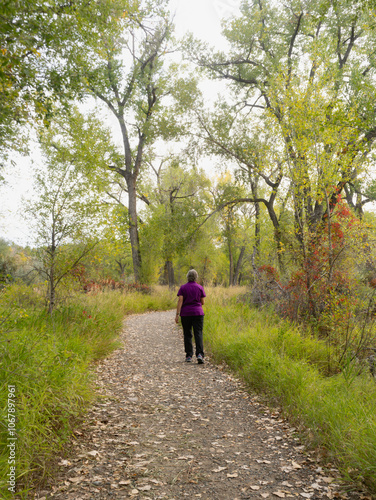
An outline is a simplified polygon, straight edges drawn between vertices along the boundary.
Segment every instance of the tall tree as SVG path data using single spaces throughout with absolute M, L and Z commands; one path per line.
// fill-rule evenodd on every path
M 166 1 L 143 5 L 139 2 L 131 15 L 126 11 L 121 19 L 110 18 L 108 27 L 100 34 L 100 40 L 92 44 L 89 39 L 79 58 L 73 61 L 77 72 L 81 74 L 86 86 L 86 92 L 104 103 L 116 118 L 121 133 L 122 143 L 122 156 L 116 164 L 109 166 L 125 180 L 128 202 L 128 221 L 135 280 L 141 280 L 141 259 L 138 224 L 137 197 L 137 184 L 145 162 L 145 156 L 159 139 L 170 139 L 176 137 L 182 130 L 178 122 L 178 114 L 192 105 L 196 91 L 193 79 L 178 75 L 179 69 L 174 63 L 167 68 L 168 54 L 173 50 L 172 39 L 173 26 L 165 9 Z
M 119 18 L 125 7 L 120 10 L 120 1 L 103 0 L 99 2 L 88 2 L 84 0 L 71 0 L 67 3 L 56 0 L 7 0 L 1 4 L 0 13 L 0 163 L 4 162 L 7 154 L 13 149 L 19 150 L 26 147 L 27 126 L 39 122 L 48 123 L 53 111 L 53 104 L 58 101 L 67 107 L 72 98 L 82 96 L 80 78 L 68 63 L 85 43 L 82 33 L 93 40 L 106 24 L 104 19 L 110 10 L 117 10 Z
M 228 23 L 223 32 L 231 45 L 231 54 L 213 52 L 204 54 L 202 48 L 191 46 L 191 53 L 196 49 L 196 61 L 214 76 L 230 82 L 236 96 L 232 102 L 239 114 L 254 114 L 274 131 L 272 139 L 284 161 L 283 175 L 290 184 L 296 225 L 296 236 L 305 251 L 306 237 L 328 218 L 326 216 L 334 207 L 343 188 L 356 181 L 368 166 L 368 159 L 376 137 L 375 95 L 373 91 L 376 61 L 374 55 L 375 35 L 375 17 L 369 7 L 361 2 L 315 0 L 309 3 L 293 0 L 282 3 L 269 0 L 254 0 L 243 2 L 240 17 Z
M 229 286 L 238 286 L 246 250 L 249 254 L 249 242 L 254 242 L 260 251 L 260 236 L 256 230 L 256 242 L 249 233 L 252 226 L 252 217 L 257 215 L 256 210 L 245 203 L 241 204 L 240 200 L 244 198 L 244 185 L 233 179 L 232 175 L 227 171 L 222 174 L 213 190 L 214 200 L 215 206 L 219 208 L 219 212 L 218 219 L 221 230 L 223 240 L 226 248 L 225 252 L 228 257 L 228 280 Z M 258 227 L 259 222 L 256 216 L 255 226 Z
M 165 280 L 171 288 L 175 286 L 174 263 L 179 256 L 187 252 L 188 247 L 195 236 L 196 230 L 206 213 L 207 192 L 210 182 L 204 173 L 196 168 L 189 168 L 181 158 L 172 155 L 161 160 L 157 167 L 152 163 L 151 168 L 156 177 L 151 181 L 147 189 L 150 193 L 148 197 L 149 202 L 143 230 L 147 246 L 153 241 L 154 251 L 158 246 L 164 269 Z M 152 252 L 152 257 L 154 261 L 156 256 Z
M 58 288 L 76 267 L 90 253 L 97 243 L 98 239 L 98 208 L 99 204 L 90 188 L 76 172 L 73 166 L 68 162 L 55 163 L 54 158 L 49 158 L 47 171 L 36 174 L 36 188 L 40 195 L 39 199 L 30 201 L 27 206 L 25 214 L 33 230 L 36 260 L 36 270 L 46 280 L 48 289 L 47 294 L 48 309 L 51 314 L 56 304 L 56 292 Z
M 241 112 L 248 106 L 244 103 L 236 105 L 218 101 L 214 109 L 210 114 L 197 110 L 199 125 L 198 135 L 211 153 L 233 162 L 236 177 L 241 180 L 245 188 L 241 192 L 232 192 L 232 199 L 228 196 L 217 204 L 217 209 L 234 206 L 239 203 L 253 203 L 255 215 L 253 259 L 256 263 L 260 256 L 260 220 L 261 206 L 264 205 L 268 213 L 274 229 L 274 235 L 277 246 L 280 266 L 283 270 L 282 253 L 283 237 L 280 225 L 280 218 L 282 211 L 276 209 L 276 200 L 282 190 L 281 185 L 284 175 L 284 164 L 272 139 L 273 133 L 265 129 L 266 122 L 260 123 L 259 117 L 250 117 L 248 113 L 244 114 Z

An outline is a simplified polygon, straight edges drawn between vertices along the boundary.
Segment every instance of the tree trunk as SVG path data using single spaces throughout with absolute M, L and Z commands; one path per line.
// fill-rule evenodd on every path
M 208 259 L 209 258 L 205 257 L 203 270 L 202 273 L 201 278 L 201 282 L 202 286 L 205 286 L 206 282 L 206 273 L 207 269 Z
M 124 107 L 119 105 L 119 113 L 116 115 L 122 132 L 124 152 L 124 160 L 125 170 L 119 169 L 116 171 L 125 178 L 128 194 L 128 226 L 130 239 L 134 276 L 135 282 L 139 282 L 141 278 L 141 255 L 139 242 L 137 208 L 137 193 L 136 195 L 137 180 L 142 159 L 143 146 L 144 142 L 144 137 L 140 135 L 137 151 L 137 155 L 136 159 L 132 159 L 132 152 L 124 117 Z
M 50 315 L 53 311 L 55 304 L 55 295 L 54 276 L 52 273 L 50 276 L 49 283 L 48 301 L 49 301 L 48 308 L 48 312 Z
M 118 264 L 120 275 L 120 280 L 125 281 L 125 270 L 126 264 L 120 261 L 121 260 L 116 260 L 114 261 Z
M 175 287 L 174 272 L 173 264 L 171 260 L 167 260 L 165 263 L 165 273 L 167 278 L 167 282 L 170 289 L 172 289 Z
M 240 272 L 244 255 L 245 251 L 245 246 L 242 246 L 236 266 L 233 278 L 233 283 L 232 281 L 233 286 L 236 286 L 238 284 L 239 280 Z
M 233 284 L 233 255 L 231 245 L 231 239 L 229 236 L 228 241 L 229 260 L 229 286 L 232 286 Z
M 255 244 L 254 246 L 256 254 L 256 257 L 258 261 L 258 259 L 260 255 L 261 237 L 260 210 L 260 203 L 256 201 L 255 206 Z
M 261 235 L 260 212 L 261 214 L 260 207 L 260 202 L 256 201 L 254 204 L 255 210 L 255 243 L 254 247 L 255 259 L 258 260 L 260 252 L 261 240 Z M 250 171 L 249 174 L 249 178 L 251 186 L 252 194 L 255 200 L 258 199 L 258 178 L 253 178 Z
M 51 315 L 55 306 L 56 295 L 55 288 L 56 287 L 55 282 L 55 252 L 56 248 L 54 242 L 54 232 L 53 230 L 52 239 L 52 244 L 50 248 L 50 267 L 48 271 L 48 302 L 49 300 L 48 307 L 48 313 Z
M 135 282 L 139 282 L 141 278 L 141 257 L 138 231 L 137 208 L 136 183 L 136 177 L 133 175 L 128 175 L 126 179 L 127 183 L 128 191 L 128 205 L 129 231 L 132 255 L 133 266 L 134 272 L 134 278 Z
M 274 209 L 273 203 L 267 202 L 269 203 L 265 203 L 268 213 L 273 225 L 274 229 L 274 236 L 277 246 L 277 254 L 278 262 L 281 274 L 284 274 L 284 265 L 282 257 L 282 236 L 279 221 Z

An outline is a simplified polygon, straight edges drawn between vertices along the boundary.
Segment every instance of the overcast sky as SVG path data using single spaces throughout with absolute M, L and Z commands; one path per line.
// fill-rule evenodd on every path
M 198 37 L 215 45 L 221 45 L 221 30 L 220 19 L 228 18 L 239 13 L 240 0 L 189 0 L 170 0 L 171 11 L 176 13 L 175 22 L 177 34 L 180 36 L 184 35 L 187 31 L 191 31 Z
M 175 14 L 176 36 L 181 37 L 191 31 L 196 37 L 206 41 L 217 48 L 224 48 L 224 42 L 221 36 L 221 26 L 220 19 L 231 17 L 239 12 L 240 0 L 184 0 L 170 0 L 171 12 Z M 17 165 L 8 169 L 9 173 L 6 177 L 7 183 L 6 187 L 0 188 L 1 207 L 0 212 L 0 236 L 19 244 L 24 245 L 30 242 L 27 225 L 21 216 L 21 197 L 30 197 L 32 193 L 32 179 L 33 165 L 41 161 L 38 155 L 35 151 L 27 159 L 16 154 L 12 156 Z

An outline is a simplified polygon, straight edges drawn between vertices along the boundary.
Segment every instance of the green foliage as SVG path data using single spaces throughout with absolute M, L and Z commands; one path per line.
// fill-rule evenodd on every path
M 76 295 L 55 311 L 52 319 L 43 309 L 44 298 L 39 289 L 16 285 L 12 285 L 3 290 L 0 303 L 1 355 L 0 371 L 1 389 L 0 394 L 1 422 L 7 422 L 7 385 L 14 385 L 16 389 L 17 443 L 17 485 L 24 493 L 47 474 L 56 453 L 63 451 L 75 425 L 95 397 L 91 367 L 92 362 L 107 355 L 119 345 L 116 339 L 122 328 L 124 316 L 131 313 L 139 313 L 147 310 L 170 309 L 176 304 L 175 298 L 165 290 L 150 295 L 134 292 L 128 294 L 113 292 L 96 295 Z M 6 476 L 9 471 L 6 424 L 0 430 L 1 449 L 0 454 L 1 498 L 14 498 L 7 490 Z
M 229 94 L 218 103 L 214 113 L 209 117 L 199 111 L 202 134 L 211 151 L 236 162 L 239 173 L 249 184 L 252 194 L 246 198 L 256 206 L 259 202 L 266 207 L 275 231 L 280 270 L 284 273 L 283 250 L 283 237 L 278 213 L 275 207 L 277 201 L 283 212 L 287 209 L 292 211 L 294 218 L 294 233 L 302 254 L 307 255 L 310 236 L 326 220 L 345 188 L 348 202 L 361 217 L 364 204 L 373 199 L 371 178 L 362 183 L 362 178 L 372 166 L 371 153 L 374 147 L 376 125 L 374 111 L 375 95 L 372 91 L 375 69 L 372 47 L 375 39 L 376 27 L 373 12 L 363 3 L 313 1 L 308 4 L 296 2 L 280 3 L 267 0 L 262 2 L 248 1 L 242 3 L 240 16 L 227 22 L 223 32 L 231 46 L 227 54 L 209 50 L 191 40 L 187 42 L 191 57 L 213 77 L 230 81 Z
M 209 198 L 207 192 L 210 182 L 204 173 L 195 168 L 188 168 L 177 158 L 172 157 L 165 165 L 161 163 L 160 168 L 156 171 L 156 186 L 150 182 L 148 199 L 150 203 L 145 211 L 145 221 L 141 229 L 141 248 L 145 256 L 143 266 L 145 279 L 156 279 L 159 270 L 167 262 L 176 262 L 177 258 L 187 253 L 188 248 L 194 240 L 199 240 L 204 234 L 199 228 L 205 215 L 206 205 Z M 175 284 L 168 279 L 167 282 L 171 285 Z
M 105 238 L 101 239 L 92 251 L 89 258 L 85 263 L 85 280 L 113 279 L 117 281 L 123 281 L 132 275 L 132 263 L 130 246 L 127 240 L 124 244 L 123 240 L 112 237 L 111 239 L 106 233 Z
M 23 140 L 27 132 L 25 125 L 37 122 L 48 123 L 53 113 L 53 105 L 58 100 L 67 110 L 70 99 L 82 96 L 80 76 L 72 68 L 72 63 L 88 37 L 93 41 L 106 23 L 107 16 L 120 17 L 124 11 L 129 11 L 128 3 L 120 0 L 113 1 L 90 2 L 75 0 L 64 4 L 55 0 L 42 1 L 38 0 L 9 0 L 2 4 L 0 20 L 0 31 L 2 42 L 0 53 L 0 152 L 1 157 L 13 147 L 18 149 L 25 146 Z
M 98 279 L 103 278 L 123 279 L 131 273 L 131 252 L 128 229 L 129 224 L 128 211 L 124 204 L 123 199 L 126 193 L 126 185 L 116 178 L 115 165 L 121 162 L 119 150 L 114 144 L 110 130 L 103 125 L 102 120 L 98 119 L 99 110 L 84 116 L 77 108 L 73 108 L 68 114 L 60 113 L 56 115 L 49 129 L 40 130 L 40 140 L 43 151 L 54 169 L 61 169 L 65 165 L 69 165 L 71 175 L 77 185 L 72 193 L 72 197 L 77 195 L 87 207 L 86 213 L 81 218 L 80 225 L 92 234 L 96 232 L 100 237 L 96 246 L 91 253 L 91 257 L 85 264 L 87 278 Z M 100 231 L 94 229 L 93 224 L 100 227 Z
M 72 106 L 69 112 L 57 109 L 49 127 L 39 129 L 39 139 L 43 152 L 50 162 L 56 166 L 63 163 L 71 165 L 82 182 L 86 182 L 86 189 L 92 189 L 101 194 L 111 190 L 111 185 L 115 182 L 110 167 L 121 163 L 121 155 L 113 142 L 113 137 L 110 129 L 103 124 L 103 119 L 99 118 L 101 111 L 97 109 L 85 114 L 81 113 L 76 106 Z
M 249 204 L 233 203 L 232 205 L 233 200 L 239 200 L 245 197 L 244 185 L 240 182 L 235 180 L 227 170 L 219 177 L 214 190 L 214 201 L 216 206 L 220 209 L 217 217 L 221 231 L 222 242 L 228 261 L 228 282 L 229 286 L 234 286 L 239 283 L 243 266 L 244 253 L 250 255 L 252 252 L 251 245 L 256 246 L 250 229 L 254 227 L 252 219 L 255 212 Z
M 98 191 L 94 191 L 87 179 L 80 171 L 76 169 L 74 161 L 66 148 L 62 149 L 54 144 L 50 135 L 42 144 L 46 157 L 46 170 L 38 173 L 35 177 L 36 190 L 39 194 L 39 199 L 30 201 L 26 209 L 26 216 L 34 230 L 35 254 L 35 266 L 37 271 L 48 284 L 48 296 L 49 308 L 51 312 L 55 305 L 57 287 L 64 281 L 70 278 L 70 274 L 91 252 L 98 242 L 102 222 L 104 217 L 105 207 L 101 202 Z
M 358 366 L 352 374 L 346 373 L 327 377 L 328 358 L 334 353 L 325 343 L 304 335 L 301 330 L 267 311 L 256 310 L 217 295 L 215 290 L 208 290 L 208 300 L 206 306 L 205 338 L 216 361 L 224 361 L 244 379 L 250 388 L 266 396 L 269 401 L 280 405 L 293 422 L 299 426 L 307 444 L 324 449 L 328 461 L 336 464 L 344 474 L 356 480 L 364 481 L 372 491 L 376 492 L 376 445 L 375 441 L 376 419 L 376 384 L 369 373 L 360 371 Z
M 222 285 L 226 283 L 227 279 L 228 261 L 224 252 L 220 244 L 220 237 L 215 219 L 212 218 L 194 234 L 184 253 L 180 255 L 175 264 L 176 272 L 176 282 L 182 284 L 186 282 L 186 274 L 188 269 L 192 268 L 196 269 L 199 275 L 199 281 L 205 286 L 209 284 Z
M 0 238 L 0 287 L 2 283 L 7 283 L 13 280 L 15 275 L 16 265 L 14 259 L 12 255 L 10 244 L 4 239 Z

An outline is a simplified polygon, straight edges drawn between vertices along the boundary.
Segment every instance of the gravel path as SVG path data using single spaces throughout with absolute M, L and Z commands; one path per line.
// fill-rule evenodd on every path
M 295 498 L 317 499 L 324 498 L 370 498 L 359 492 L 346 493 L 338 485 L 338 475 L 334 469 L 325 471 L 307 454 L 291 428 L 278 412 L 273 412 L 259 402 L 257 397 L 248 393 L 236 379 L 207 362 L 203 365 L 186 363 L 181 332 L 174 324 L 174 311 L 128 316 L 123 336 L 124 345 L 97 367 L 99 391 L 103 396 L 90 412 L 85 423 L 76 433 L 73 454 L 59 462 L 59 476 L 49 490 L 39 492 L 35 498 L 76 500 L 123 499 L 128 498 L 177 500 L 186 498 L 216 500 Z

